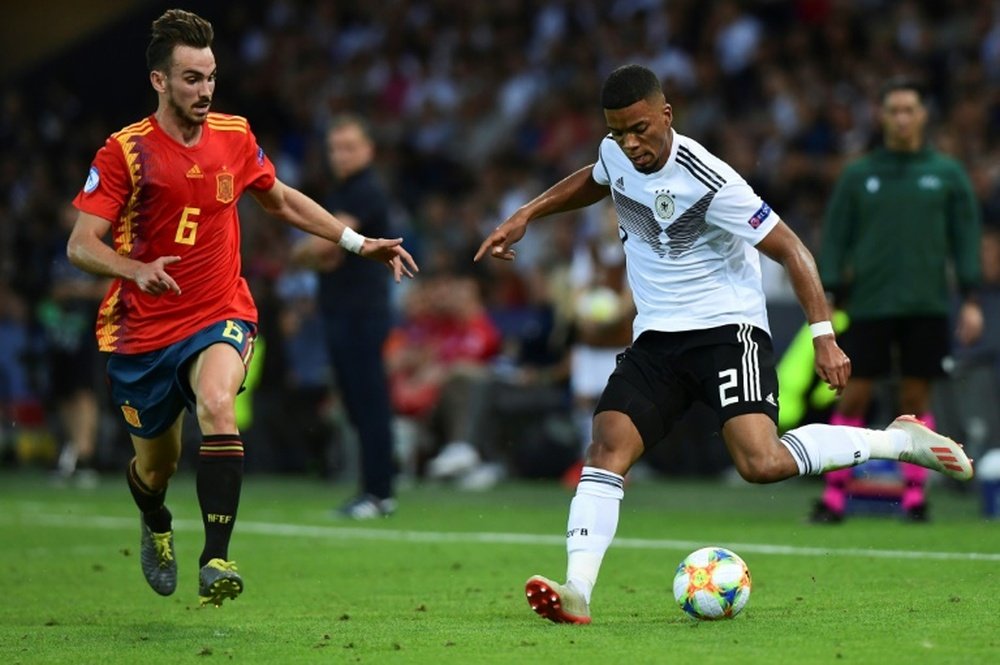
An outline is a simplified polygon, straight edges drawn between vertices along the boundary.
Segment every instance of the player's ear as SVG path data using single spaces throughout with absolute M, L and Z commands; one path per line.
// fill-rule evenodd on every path
M 150 82 L 155 91 L 162 93 L 166 91 L 166 74 L 158 70 L 152 70 L 150 73 Z

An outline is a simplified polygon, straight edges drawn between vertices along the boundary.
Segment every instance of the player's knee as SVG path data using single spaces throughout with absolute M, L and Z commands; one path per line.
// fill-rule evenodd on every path
M 630 418 L 624 414 L 612 411 L 602 411 L 595 416 L 593 423 L 593 441 L 588 448 L 585 458 L 586 464 L 624 475 L 643 453 L 643 443 L 640 435 Z
M 782 459 L 775 455 L 763 454 L 747 456 L 735 460 L 737 470 L 742 478 L 748 482 L 756 484 L 764 484 L 776 482 L 788 478 L 789 474 Z
M 200 423 L 211 425 L 212 431 L 228 431 L 235 426 L 235 410 L 234 397 L 225 391 L 209 391 L 198 396 L 197 407 L 197 416 Z
M 587 465 L 607 470 L 623 475 L 629 470 L 641 452 L 632 450 L 627 446 L 620 443 L 607 440 L 596 437 L 594 441 L 587 449 L 586 458 Z

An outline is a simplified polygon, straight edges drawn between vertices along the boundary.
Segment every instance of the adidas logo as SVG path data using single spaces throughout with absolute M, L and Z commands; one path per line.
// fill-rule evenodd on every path
M 773 406 L 777 406 L 777 402 L 773 394 L 769 392 L 766 397 L 764 401 Z
M 622 191 L 625 189 L 623 177 L 619 177 L 615 182 L 615 187 Z
M 958 463 L 958 459 L 950 448 L 946 447 L 931 447 L 931 450 L 946 469 L 959 472 L 963 470 L 963 467 Z
M 202 178 L 205 176 L 198 165 L 199 164 L 195 164 L 187 171 L 186 176 L 188 178 Z

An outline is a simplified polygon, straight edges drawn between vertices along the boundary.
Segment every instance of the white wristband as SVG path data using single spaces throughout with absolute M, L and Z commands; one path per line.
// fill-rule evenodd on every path
M 834 329 L 832 324 L 829 320 L 813 323 L 809 325 L 812 335 L 814 339 L 821 336 L 828 335 L 834 335 Z
M 366 238 L 349 227 L 345 227 L 338 243 L 344 249 L 352 253 L 359 254 Z

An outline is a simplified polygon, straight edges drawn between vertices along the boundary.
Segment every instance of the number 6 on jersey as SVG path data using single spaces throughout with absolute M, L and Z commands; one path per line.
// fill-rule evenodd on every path
M 198 223 L 191 219 L 197 216 L 201 213 L 201 208 L 185 207 L 183 211 L 180 219 L 175 237 L 175 242 L 179 244 L 194 245 L 196 240 L 196 235 Z

